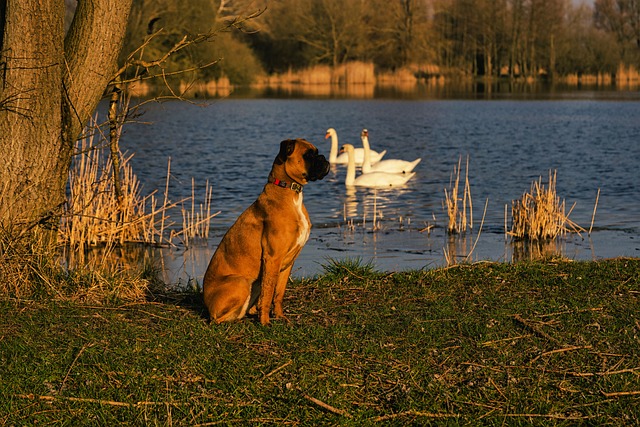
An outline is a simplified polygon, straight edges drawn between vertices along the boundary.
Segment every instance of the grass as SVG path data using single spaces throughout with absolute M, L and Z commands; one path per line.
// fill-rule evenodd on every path
M 510 264 L 486 263 L 426 271 L 380 273 L 356 260 L 331 264 L 321 277 L 291 282 L 285 298 L 285 309 L 291 323 L 276 322 L 270 327 L 263 327 L 253 319 L 215 326 L 209 324 L 198 294 L 178 294 L 154 302 L 84 305 L 65 300 L 0 299 L 0 425 L 404 425 L 636 425 L 640 423 L 640 301 L 640 259 L 617 259 L 598 262 L 571 262 L 556 260 Z

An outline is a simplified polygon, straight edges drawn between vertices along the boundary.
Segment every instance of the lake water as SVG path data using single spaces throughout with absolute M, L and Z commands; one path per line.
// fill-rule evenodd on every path
M 212 210 L 221 212 L 212 220 L 210 241 L 206 247 L 178 248 L 162 251 L 167 282 L 200 281 L 218 241 L 239 214 L 253 202 L 262 189 L 281 140 L 302 137 L 312 142 L 328 157 L 330 142 L 324 139 L 326 128 L 335 127 L 342 142 L 360 146 L 359 132 L 366 127 L 373 150 L 387 150 L 386 158 L 423 159 L 416 169 L 417 174 L 403 189 L 347 191 L 344 184 L 346 168 L 336 166 L 324 180 L 308 184 L 303 196 L 313 224 L 311 235 L 294 268 L 295 277 L 318 275 L 330 259 L 359 259 L 385 271 L 440 267 L 453 260 L 473 262 L 483 260 L 512 261 L 534 256 L 540 251 L 580 260 L 640 255 L 640 187 L 638 183 L 640 156 L 640 94 L 636 92 L 608 95 L 577 91 L 573 96 L 549 97 L 542 99 L 459 100 L 333 99 L 224 99 L 199 103 L 173 102 L 146 105 L 141 120 L 150 124 L 132 124 L 125 128 L 120 148 L 134 154 L 131 165 L 144 186 L 143 193 L 164 189 L 168 161 L 171 157 L 170 199 L 175 200 L 191 196 L 191 179 L 196 179 L 196 197 L 202 200 L 207 179 L 213 188 Z M 542 247 L 524 247 L 505 238 L 505 206 L 522 196 L 540 176 L 546 184 L 550 170 L 557 172 L 557 194 L 569 208 L 575 203 L 570 219 L 589 230 L 598 190 L 600 194 L 591 234 L 570 234 Z M 473 204 L 473 231 L 457 237 L 446 233 L 447 217 L 443 205 L 445 188 L 449 189 L 452 172 L 461 157 L 469 160 L 468 173 Z M 373 231 L 374 206 L 380 229 Z M 173 220 L 182 221 L 177 212 Z

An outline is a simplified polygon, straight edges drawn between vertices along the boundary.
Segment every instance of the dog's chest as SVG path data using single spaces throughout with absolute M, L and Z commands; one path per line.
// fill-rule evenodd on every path
M 294 203 L 295 209 L 298 215 L 298 235 L 296 243 L 298 247 L 303 247 L 307 241 L 309 237 L 310 233 L 310 223 L 305 213 L 303 203 L 303 196 L 300 192 L 297 199 Z

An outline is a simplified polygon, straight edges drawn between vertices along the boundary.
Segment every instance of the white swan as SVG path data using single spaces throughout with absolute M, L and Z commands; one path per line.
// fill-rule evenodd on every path
M 353 145 L 349 144 L 345 144 L 342 151 L 346 151 L 348 158 L 347 170 L 346 174 L 345 185 L 348 187 L 354 186 L 371 187 L 391 187 L 402 186 L 411 178 L 415 175 L 415 172 L 411 172 L 404 174 L 398 174 L 382 172 L 373 172 L 361 175 L 356 178 L 356 173 L 354 149 Z
M 346 153 L 338 154 L 338 138 L 336 130 L 333 128 L 329 128 L 326 132 L 325 139 L 331 137 L 331 148 L 329 158 L 329 162 L 332 164 L 348 164 L 348 158 Z M 355 151 L 355 162 L 356 166 L 362 166 L 364 159 L 364 148 L 357 148 Z M 374 150 L 371 150 L 371 164 L 375 164 L 377 162 L 385 155 L 386 151 L 379 153 Z
M 408 161 L 397 159 L 384 159 L 372 165 L 370 161 L 370 148 L 368 138 L 368 133 L 367 129 L 363 129 L 361 136 L 362 143 L 364 151 L 364 161 L 362 165 L 362 170 L 363 174 L 367 173 L 376 172 L 401 173 L 410 173 L 421 160 L 421 157 L 413 161 Z

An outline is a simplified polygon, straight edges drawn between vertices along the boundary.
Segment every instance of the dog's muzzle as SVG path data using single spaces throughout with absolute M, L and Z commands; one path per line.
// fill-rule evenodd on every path
M 310 181 L 314 181 L 323 179 L 327 175 L 330 170 L 330 164 L 323 155 L 318 155 L 313 157 L 309 163 L 307 174 L 307 179 Z

